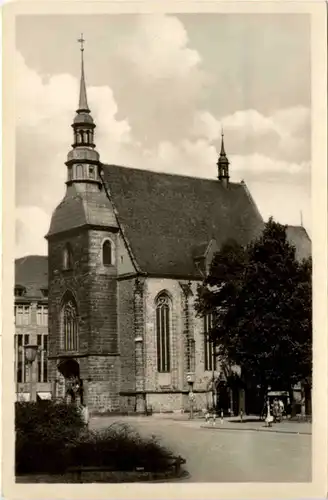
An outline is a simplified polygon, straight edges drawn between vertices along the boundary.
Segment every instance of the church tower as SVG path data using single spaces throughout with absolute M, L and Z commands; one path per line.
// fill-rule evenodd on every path
M 103 187 L 100 175 L 100 160 L 95 144 L 95 125 L 88 105 L 84 69 L 84 40 L 81 35 L 81 71 L 79 103 L 73 123 L 73 143 L 66 160 L 67 171 L 66 192 L 64 198 L 53 212 L 49 231 L 46 237 L 48 241 L 49 283 L 49 353 L 50 375 L 55 397 L 81 399 L 91 412 L 114 411 L 119 408 L 119 385 L 120 361 L 118 349 L 117 320 L 117 250 L 118 226 L 112 205 Z
M 218 178 L 222 183 L 225 187 L 227 187 L 229 182 L 229 161 L 226 154 L 225 150 L 224 141 L 224 135 L 222 130 L 221 139 L 221 149 L 219 158 L 217 163 L 218 167 Z

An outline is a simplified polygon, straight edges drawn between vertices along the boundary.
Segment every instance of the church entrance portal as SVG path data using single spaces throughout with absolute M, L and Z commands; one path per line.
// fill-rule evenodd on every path
M 74 358 L 70 358 L 60 362 L 57 367 L 58 370 L 64 383 L 63 391 L 61 391 L 64 398 L 68 403 L 74 402 L 75 403 L 83 403 L 83 385 L 82 381 L 80 377 L 80 367 L 78 362 Z

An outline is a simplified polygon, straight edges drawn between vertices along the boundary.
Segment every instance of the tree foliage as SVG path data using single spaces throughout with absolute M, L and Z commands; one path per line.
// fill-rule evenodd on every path
M 241 367 L 243 378 L 249 385 L 264 387 L 270 386 L 287 390 L 299 381 L 311 381 L 312 353 L 312 264 L 310 259 L 299 262 L 295 255 L 295 248 L 287 241 L 286 228 L 270 219 L 260 237 L 245 248 L 232 241 L 227 242 L 214 257 L 209 274 L 199 288 L 196 309 L 199 315 L 210 313 L 214 316 L 210 335 L 217 347 L 219 356 L 231 364 L 236 364 Z

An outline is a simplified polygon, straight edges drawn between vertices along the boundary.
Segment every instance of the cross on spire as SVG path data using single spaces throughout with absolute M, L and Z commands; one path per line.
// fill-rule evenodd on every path
M 83 33 L 81 33 L 81 37 L 77 40 L 80 44 L 80 49 L 82 53 L 84 51 L 84 47 L 85 39 L 83 37 Z

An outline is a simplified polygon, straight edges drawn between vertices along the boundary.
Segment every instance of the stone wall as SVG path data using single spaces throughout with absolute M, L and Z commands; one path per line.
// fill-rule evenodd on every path
M 135 407 L 135 391 L 136 387 L 135 380 L 135 351 L 134 328 L 134 284 L 135 278 L 118 281 L 118 333 L 119 337 L 120 367 L 120 404 L 122 411 L 134 411 Z
M 176 280 L 167 279 L 147 278 L 145 285 L 145 295 L 146 299 L 145 314 L 145 334 L 144 347 L 146 363 L 145 382 L 145 389 L 147 396 L 147 405 L 152 405 L 153 411 L 169 411 L 189 408 L 187 374 L 190 368 L 187 361 L 188 357 L 186 339 L 186 314 L 189 314 L 188 328 L 189 334 L 194 340 L 194 369 L 195 379 L 194 383 L 195 401 L 194 406 L 199 409 L 203 408 L 211 398 L 209 388 L 212 378 L 212 372 L 204 371 L 204 332 L 203 319 L 196 317 L 194 306 L 198 282 L 189 283 Z M 171 357 L 172 361 L 170 373 L 158 373 L 157 368 L 156 323 L 156 298 L 163 290 L 167 293 L 171 300 L 170 338 L 171 342 Z M 182 285 L 187 285 L 190 290 L 188 301 L 188 308 L 185 307 L 185 293 Z M 218 372 L 214 372 L 216 377 Z
M 55 237 L 49 241 L 49 314 L 50 336 L 51 378 L 56 377 L 56 366 L 59 359 L 70 354 L 74 359 L 79 360 L 80 368 L 80 374 L 83 380 L 85 394 L 90 411 L 110 411 L 119 409 L 119 388 L 120 382 L 119 357 L 117 327 L 117 234 L 108 232 L 104 230 L 75 230 L 61 238 Z M 74 296 L 78 307 L 79 333 L 79 345 L 77 353 L 64 353 L 61 336 L 60 317 L 63 296 L 68 289 Z M 114 260 L 112 266 L 102 266 L 102 242 L 109 237 L 114 247 Z M 72 248 L 74 265 L 72 270 L 63 270 L 62 265 L 62 255 L 66 243 L 70 243 Z

